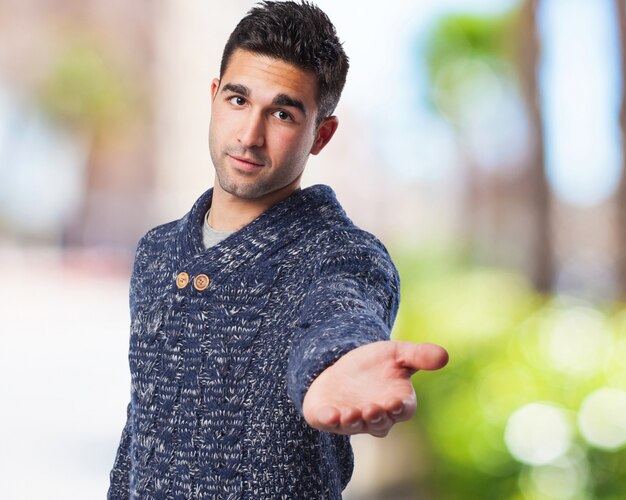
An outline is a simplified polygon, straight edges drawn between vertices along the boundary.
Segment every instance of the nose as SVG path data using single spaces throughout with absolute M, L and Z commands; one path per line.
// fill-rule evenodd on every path
M 240 132 L 239 142 L 246 148 L 259 147 L 263 146 L 264 142 L 264 135 L 265 131 L 263 118 L 261 114 L 257 113 L 248 114 Z

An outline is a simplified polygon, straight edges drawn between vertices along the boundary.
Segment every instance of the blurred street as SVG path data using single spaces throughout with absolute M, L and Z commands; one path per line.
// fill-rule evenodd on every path
M 103 498 L 108 485 L 108 477 L 124 422 L 129 390 L 128 366 L 126 357 L 128 337 L 127 277 L 119 272 L 111 274 L 102 269 L 97 272 L 82 269 L 76 264 L 65 264 L 59 251 L 39 250 L 17 253 L 4 248 L 0 252 L 0 273 L 6 281 L 0 291 L 0 337 L 3 347 L 0 351 L 0 398 L 2 409 L 2 424 L 0 428 L 0 498 L 14 500 Z

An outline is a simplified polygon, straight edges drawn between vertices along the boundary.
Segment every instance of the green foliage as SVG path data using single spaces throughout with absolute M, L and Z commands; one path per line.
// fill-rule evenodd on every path
M 543 297 L 534 292 L 523 278 L 512 272 L 498 269 L 464 267 L 458 259 L 445 265 L 439 256 L 394 255 L 402 277 L 401 306 L 394 333 L 395 338 L 420 342 L 428 341 L 442 344 L 450 353 L 450 364 L 440 372 L 419 374 L 414 378 L 419 401 L 417 424 L 424 428 L 437 460 L 432 478 L 440 499 L 596 499 L 626 498 L 626 447 L 622 444 L 615 449 L 594 444 L 581 430 L 581 408 L 589 395 L 602 388 L 626 390 L 626 309 L 618 306 L 604 311 L 573 299 Z M 557 408 L 571 434 L 566 451 L 543 463 L 531 463 L 523 457 L 515 456 L 505 435 L 513 413 L 534 403 Z M 599 414 L 599 426 L 605 417 L 615 423 L 615 416 Z M 626 433 L 625 413 L 619 417 L 625 423 L 620 432 Z
M 464 14 L 445 16 L 432 32 L 426 54 L 429 68 L 433 74 L 446 63 L 453 59 L 464 58 L 508 59 L 509 53 L 512 19 L 511 14 L 488 17 Z
M 40 102 L 43 110 L 54 119 L 68 126 L 80 128 L 86 127 L 91 130 L 116 126 L 128 114 L 133 93 L 123 74 L 108 60 L 103 51 L 85 44 L 71 43 L 62 49 L 50 69 L 40 88 Z
M 517 30 L 518 9 L 498 15 L 489 17 L 465 14 L 455 14 L 444 17 L 435 25 L 429 36 L 425 51 L 426 64 L 430 83 L 430 101 L 445 117 L 455 123 L 463 124 L 464 114 L 472 113 L 464 109 L 471 105 L 477 92 L 484 92 L 500 79 L 512 79 L 515 75 L 513 68 L 515 64 L 514 47 Z

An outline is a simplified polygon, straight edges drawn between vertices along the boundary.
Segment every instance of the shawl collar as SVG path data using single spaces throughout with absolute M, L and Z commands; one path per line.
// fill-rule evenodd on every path
M 177 223 L 171 251 L 180 265 L 190 269 L 196 269 L 211 273 L 216 278 L 221 274 L 231 273 L 244 264 L 250 266 L 260 262 L 273 262 L 272 256 L 280 249 L 296 239 L 302 238 L 334 223 L 349 222 L 332 189 L 328 186 L 319 184 L 299 190 L 269 209 L 245 226 L 211 248 L 205 249 L 202 242 L 202 226 L 205 214 L 211 205 L 213 188 L 209 189 L 197 200 L 190 211 Z

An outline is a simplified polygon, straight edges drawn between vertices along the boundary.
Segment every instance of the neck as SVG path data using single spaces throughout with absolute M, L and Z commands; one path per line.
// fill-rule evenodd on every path
M 291 184 L 253 200 L 243 199 L 224 191 L 221 187 L 216 176 L 214 183 L 214 187 L 210 212 L 208 221 L 211 228 L 217 231 L 236 231 L 244 227 L 270 208 L 289 196 L 300 188 L 300 178 L 295 179 Z

